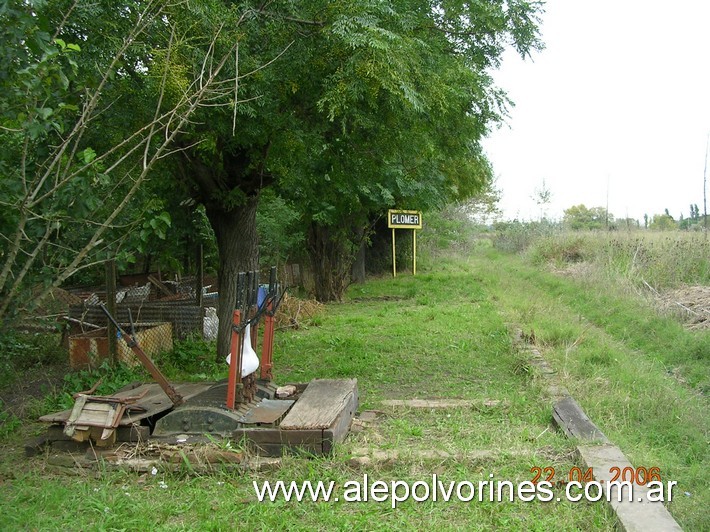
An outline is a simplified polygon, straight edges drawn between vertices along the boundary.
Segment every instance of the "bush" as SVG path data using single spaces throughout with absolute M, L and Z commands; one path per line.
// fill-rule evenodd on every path
M 656 288 L 671 288 L 685 284 L 710 285 L 710 243 L 699 235 L 691 233 L 658 233 L 644 230 L 644 232 L 622 233 L 592 232 L 559 233 L 554 236 L 539 236 L 535 239 L 527 233 L 525 245 L 531 260 L 535 263 L 549 263 L 564 264 L 584 261 L 597 266 L 608 274 L 627 279 L 634 283 L 641 284 L 645 281 Z
M 162 353 L 159 360 L 160 370 L 174 377 L 193 379 L 206 379 L 208 375 L 224 370 L 227 366 L 215 362 L 216 352 L 216 345 L 214 341 L 207 341 L 198 336 L 192 336 L 180 341 L 175 342 L 173 351 Z
M 67 353 L 59 344 L 59 338 L 58 334 L 36 333 L 24 333 L 7 329 L 0 333 L 0 388 L 9 385 L 23 372 L 29 369 L 55 363 L 59 360 L 67 360 Z
M 422 248 L 431 252 L 443 250 L 465 251 L 472 247 L 480 233 L 481 227 L 473 223 L 463 211 L 452 204 L 439 211 L 428 212 L 425 216 L 425 223 L 420 233 L 418 240 Z
M 556 224 L 545 220 L 541 222 L 522 222 L 515 220 L 508 222 L 499 222 L 494 225 L 494 230 L 493 243 L 496 248 L 502 251 L 512 253 L 520 253 L 526 251 L 542 237 L 561 234 L 560 227 Z
M 550 262 L 561 263 L 570 263 L 581 262 L 589 258 L 585 255 L 589 251 L 585 246 L 584 239 L 574 234 L 569 235 L 560 235 L 556 237 L 542 237 L 529 248 L 529 255 L 532 261 L 537 264 Z

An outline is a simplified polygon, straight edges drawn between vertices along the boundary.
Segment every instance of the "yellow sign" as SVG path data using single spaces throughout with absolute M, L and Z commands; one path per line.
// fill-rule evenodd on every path
M 388 212 L 388 227 L 395 229 L 422 229 L 422 219 L 421 212 L 408 210 L 396 210 L 390 209 Z
M 413 249 L 412 264 L 412 274 L 416 276 L 416 230 L 422 229 L 422 219 L 421 212 L 409 210 L 396 210 L 390 209 L 388 212 L 388 227 L 392 229 L 392 247 L 393 275 L 395 278 L 397 274 L 396 263 L 395 234 L 395 229 L 408 229 L 412 230 L 412 245 Z

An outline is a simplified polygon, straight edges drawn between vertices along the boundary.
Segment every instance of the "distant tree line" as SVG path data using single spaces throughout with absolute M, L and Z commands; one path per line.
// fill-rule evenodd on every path
M 580 203 L 565 210 L 562 223 L 567 228 L 573 230 L 628 230 L 642 227 L 640 222 L 633 218 L 616 218 L 605 207 L 595 207 L 589 208 Z M 643 228 L 653 230 L 663 231 L 674 230 L 702 230 L 704 218 L 700 212 L 697 204 L 690 204 L 690 216 L 685 218 L 682 213 L 677 221 L 666 208 L 663 213 L 650 215 L 644 213 Z

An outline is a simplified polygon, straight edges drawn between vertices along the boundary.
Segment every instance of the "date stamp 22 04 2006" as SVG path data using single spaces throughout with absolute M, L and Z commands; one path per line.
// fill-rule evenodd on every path
M 593 468 L 588 468 L 584 469 L 577 467 L 573 467 L 568 471 L 560 473 L 553 467 L 545 467 L 543 468 L 535 466 L 529 470 L 533 475 L 532 482 L 536 484 L 542 480 L 556 486 L 563 486 L 571 482 L 578 482 L 582 484 L 595 481 Z M 661 482 L 660 468 L 656 467 L 647 468 L 643 467 L 634 468 L 630 467 L 621 468 L 617 467 L 612 467 L 608 469 L 611 476 L 610 482 L 629 482 L 640 486 L 644 486 L 651 482 Z

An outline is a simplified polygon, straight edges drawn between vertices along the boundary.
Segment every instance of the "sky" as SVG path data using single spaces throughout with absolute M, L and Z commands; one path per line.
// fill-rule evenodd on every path
M 616 218 L 632 217 L 642 221 L 644 215 L 662 214 L 666 208 L 675 218 L 688 217 L 691 203 L 697 204 L 703 213 L 703 179 L 706 147 L 710 130 L 710 0 L 548 0 L 542 18 L 542 38 L 547 48 L 524 61 L 511 50 L 506 52 L 501 67 L 492 74 L 497 85 L 506 91 L 515 104 L 503 127 L 493 132 L 483 143 L 503 193 L 501 203 L 505 219 L 538 220 L 542 213 L 532 197 L 544 182 L 553 195 L 545 213 L 548 218 L 561 219 L 564 210 L 574 205 L 607 206 Z

